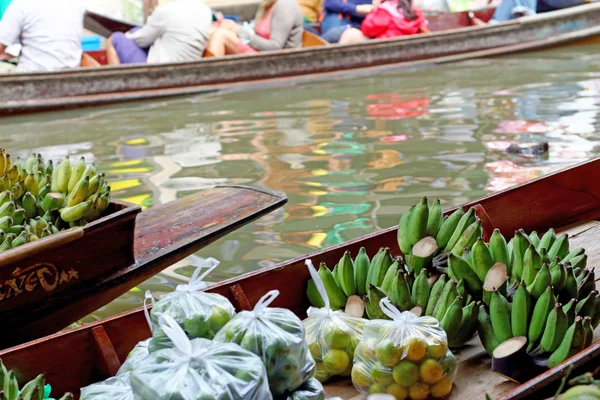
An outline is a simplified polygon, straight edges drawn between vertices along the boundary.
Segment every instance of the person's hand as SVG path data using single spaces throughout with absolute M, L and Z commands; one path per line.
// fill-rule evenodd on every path
M 0 53 L 0 62 L 4 61 L 8 61 L 12 59 L 14 57 L 6 53 Z
M 241 26 L 234 21 L 233 21 L 229 19 L 224 19 L 220 22 L 220 26 L 237 34 L 241 28 Z
M 365 15 L 369 14 L 372 10 L 373 12 L 374 6 L 371 4 L 362 4 L 356 6 L 356 11 L 358 14 Z

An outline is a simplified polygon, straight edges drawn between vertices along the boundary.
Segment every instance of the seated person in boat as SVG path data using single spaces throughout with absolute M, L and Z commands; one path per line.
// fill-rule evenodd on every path
M 537 8 L 537 0 L 503 0 L 497 7 L 492 17 L 489 22 L 491 24 L 506 21 L 524 16 L 535 15 Z M 486 23 L 475 17 L 470 12 L 469 16 L 475 25 L 486 25 Z
M 3 17 L 0 21 L 0 73 L 53 71 L 68 68 L 74 68 L 80 65 L 82 56 L 81 41 L 83 29 L 83 17 L 84 11 L 74 0 L 14 0 L 7 8 Z M 19 43 L 22 47 L 20 57 L 17 65 L 4 62 L 14 57 L 6 53 L 7 47 Z
M 358 43 L 366 41 L 370 39 L 383 39 L 429 32 L 427 25 L 427 21 L 423 15 L 422 11 L 417 8 L 413 7 L 411 0 L 384 0 L 372 12 L 368 14 L 361 25 L 361 29 L 351 28 L 344 31 L 340 40 L 340 44 Z
M 304 19 L 304 29 L 312 32 L 313 33 L 318 34 L 318 32 L 314 29 L 312 25 L 318 23 L 321 17 L 321 13 L 323 9 L 323 0 L 297 0 L 302 12 Z
M 209 7 L 201 0 L 174 0 L 157 7 L 143 27 L 134 29 L 126 33 L 115 33 L 110 37 L 107 48 L 108 63 L 112 65 L 140 63 L 166 63 L 190 61 L 202 58 L 210 35 L 212 20 L 212 13 Z
M 366 15 L 371 12 L 374 8 L 371 0 L 324 0 L 324 17 L 321 24 L 322 37 L 329 43 L 338 43 L 344 31 L 350 28 L 354 28 L 359 29 Z
M 548 12 L 566 8 L 577 6 L 589 3 L 589 0 L 538 0 L 537 5 L 537 12 L 540 13 Z
M 230 20 L 223 20 L 219 22 L 211 37 L 207 49 L 216 57 L 234 54 L 251 54 L 262 51 L 277 50 L 302 47 L 303 25 L 303 17 L 301 9 L 296 0 L 262 0 L 253 21 L 254 27 L 250 25 L 242 26 Z

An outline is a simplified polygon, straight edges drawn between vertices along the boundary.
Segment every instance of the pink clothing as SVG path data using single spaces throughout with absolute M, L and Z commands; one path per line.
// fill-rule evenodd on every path
M 261 21 L 256 24 L 255 30 L 255 34 L 256 34 L 266 39 L 270 39 L 271 14 L 272 6 L 264 15 Z M 253 48 L 248 44 L 244 44 L 239 38 L 238 43 L 237 54 L 253 54 L 259 52 Z
M 410 21 L 404 17 L 402 11 L 398 9 L 398 1 L 394 0 L 390 0 L 384 2 L 380 5 L 372 12 L 368 14 L 362 24 L 361 29 L 365 36 L 373 38 L 382 39 L 415 34 L 427 27 L 427 22 L 420 9 L 414 8 L 416 16 L 414 20 Z

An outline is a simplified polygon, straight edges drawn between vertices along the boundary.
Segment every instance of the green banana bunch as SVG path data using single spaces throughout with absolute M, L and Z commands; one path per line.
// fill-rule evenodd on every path
M 45 398 L 45 391 L 50 389 L 46 382 L 45 378 L 43 374 L 38 375 L 35 379 L 27 383 L 19 390 L 19 386 L 14 371 L 10 370 L 8 371 L 0 359 L 0 400 L 43 400 Z M 71 400 L 74 398 L 71 393 L 67 393 L 58 400 Z
M 5 150 L 0 149 L 0 252 L 37 240 L 72 226 L 83 226 L 88 222 L 100 218 L 110 203 L 110 189 L 103 173 L 98 173 L 94 164 L 86 165 L 85 160 L 82 156 L 72 165 L 68 157 L 54 165 L 52 161 L 45 162 L 41 154 L 32 154 L 24 161 L 17 156 L 13 162 Z

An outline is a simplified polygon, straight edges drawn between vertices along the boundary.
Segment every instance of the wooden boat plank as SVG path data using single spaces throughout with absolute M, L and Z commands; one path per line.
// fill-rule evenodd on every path
M 196 193 L 163 205 L 159 205 L 139 214 L 136 225 L 134 247 L 135 263 L 106 274 L 93 281 L 88 282 L 85 286 L 77 287 L 61 296 L 48 299 L 44 306 L 12 317 L 3 323 L 11 326 L 11 331 L 0 334 L 0 343 L 5 347 L 43 336 L 61 329 L 96 310 L 167 267 L 255 219 L 270 212 L 286 203 L 287 197 L 249 187 L 237 186 L 220 186 L 215 188 Z

